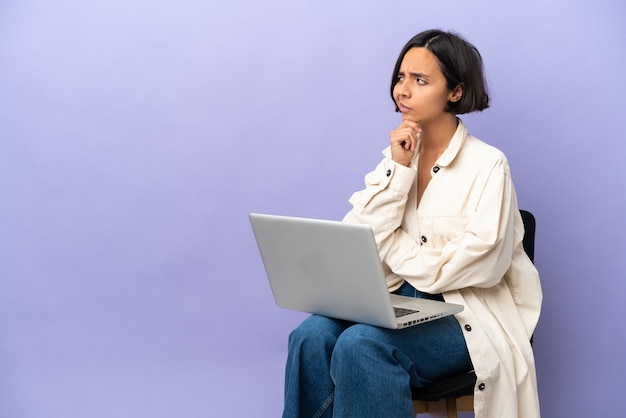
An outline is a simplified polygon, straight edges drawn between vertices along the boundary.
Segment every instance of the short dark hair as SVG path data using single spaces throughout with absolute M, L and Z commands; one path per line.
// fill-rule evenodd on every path
M 436 58 L 440 68 L 447 81 L 447 89 L 452 90 L 462 84 L 463 92 L 461 99 L 456 102 L 449 102 L 446 111 L 456 114 L 470 113 L 476 111 L 481 111 L 489 107 L 489 98 L 487 90 L 487 84 L 485 79 L 482 58 L 477 48 L 462 37 L 454 33 L 434 29 L 422 32 L 412 38 L 404 47 L 400 53 L 393 71 L 390 93 L 395 105 L 395 99 L 393 93 L 402 61 L 407 52 L 413 48 L 423 47 L 429 50 Z M 396 103 L 396 112 L 399 110 Z

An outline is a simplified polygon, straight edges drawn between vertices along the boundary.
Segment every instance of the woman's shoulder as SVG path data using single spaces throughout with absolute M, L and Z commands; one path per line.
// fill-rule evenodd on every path
M 482 172 L 486 170 L 490 172 L 494 170 L 500 171 L 504 174 L 510 174 L 510 169 L 508 160 L 504 152 L 498 148 L 478 138 L 468 134 L 458 159 L 462 166 L 469 169 L 471 167 Z
M 506 162 L 507 160 L 506 155 L 498 148 L 478 138 L 470 133 L 468 128 L 461 119 L 458 119 L 459 123 L 455 136 L 457 140 L 453 139 L 460 154 L 464 155 L 476 161 L 480 161 L 484 163 L 489 160 Z
M 503 151 L 496 147 L 472 135 L 468 134 L 463 149 L 464 152 L 471 153 L 472 157 L 487 160 L 499 161 L 508 163 L 507 157 Z

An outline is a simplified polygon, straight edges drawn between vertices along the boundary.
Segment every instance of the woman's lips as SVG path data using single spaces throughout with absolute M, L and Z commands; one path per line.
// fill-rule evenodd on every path
M 398 103 L 398 107 L 399 109 L 402 113 L 406 113 L 410 111 L 412 109 L 401 103 Z

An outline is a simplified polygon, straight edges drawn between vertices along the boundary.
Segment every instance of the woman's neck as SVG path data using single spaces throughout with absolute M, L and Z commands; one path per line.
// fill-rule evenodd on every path
M 427 124 L 421 124 L 422 129 L 421 136 L 421 152 L 435 152 L 440 155 L 448 146 L 452 137 L 456 131 L 458 125 L 458 121 L 455 115 L 451 113 L 446 113 L 442 118 Z

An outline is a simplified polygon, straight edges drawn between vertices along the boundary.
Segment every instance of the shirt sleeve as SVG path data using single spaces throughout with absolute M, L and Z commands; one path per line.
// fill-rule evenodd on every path
M 409 191 L 416 173 L 416 167 L 403 167 L 386 158 L 374 171 L 366 176 L 366 189 L 353 195 L 350 200 L 353 207 L 344 220 L 372 225 L 382 260 L 393 273 L 403 278 L 421 291 L 432 293 L 440 293 L 467 287 L 491 287 L 501 280 L 511 263 L 514 233 L 514 212 L 517 206 L 506 160 L 500 160 L 494 165 L 483 183 L 476 185 L 472 193 L 479 193 L 478 202 L 457 233 L 441 246 L 425 245 L 407 233 L 401 226 Z
M 343 222 L 369 224 L 372 228 L 382 259 L 384 253 L 382 249 L 388 246 L 389 235 L 401 225 L 409 192 L 417 172 L 417 168 L 413 165 L 406 167 L 386 157 L 379 164 L 376 169 L 365 176 L 365 182 L 366 188 L 353 194 L 349 200 L 354 208 L 344 217 Z

